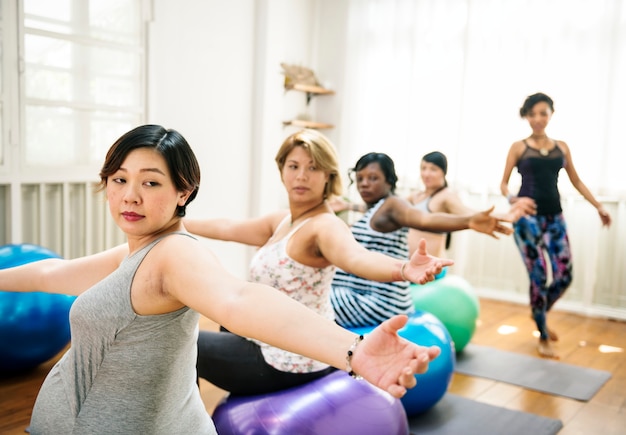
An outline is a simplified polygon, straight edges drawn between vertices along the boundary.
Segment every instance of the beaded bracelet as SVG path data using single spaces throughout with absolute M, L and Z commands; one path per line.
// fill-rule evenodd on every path
M 356 379 L 362 379 L 362 377 L 354 372 L 351 366 L 351 361 L 355 350 L 359 343 L 363 340 L 364 336 L 362 335 L 357 336 L 347 352 L 346 361 L 346 370 L 350 376 Z

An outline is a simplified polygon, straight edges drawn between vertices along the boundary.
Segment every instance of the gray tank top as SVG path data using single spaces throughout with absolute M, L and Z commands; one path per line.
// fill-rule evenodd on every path
M 413 207 L 423 212 L 427 213 L 431 213 L 429 206 L 429 204 L 433 196 L 429 196 L 420 201 L 420 202 L 413 204 Z
M 199 314 L 187 307 L 166 314 L 141 316 L 135 313 L 131 305 L 130 293 L 133 277 L 148 252 L 163 238 L 159 238 L 124 260 L 116 271 L 78 297 L 71 308 L 70 317 L 72 343 L 70 349 L 53 368 L 42 385 L 33 410 L 30 430 L 32 435 L 53 434 L 216 434 L 215 427 L 203 404 L 196 381 L 196 363 Z M 187 233 L 179 232 L 174 234 L 191 236 Z

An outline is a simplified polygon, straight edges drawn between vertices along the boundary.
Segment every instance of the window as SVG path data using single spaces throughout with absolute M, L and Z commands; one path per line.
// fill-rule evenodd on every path
M 0 129 L 0 243 L 36 243 L 53 250 L 66 257 L 78 256 L 106 248 L 119 240 L 117 230 L 110 220 L 104 199 L 94 193 L 93 186 L 105 154 L 113 139 L 145 120 L 145 64 L 146 28 L 144 19 L 146 2 L 139 0 L 3 0 L 0 6 Z
M 142 26 L 139 0 L 55 0 L 24 0 L 23 51 L 24 146 L 22 160 L 25 167 L 73 165 L 87 165 L 100 163 L 110 143 L 110 138 L 125 131 L 138 124 L 143 117 L 144 88 L 142 84 L 144 59 Z

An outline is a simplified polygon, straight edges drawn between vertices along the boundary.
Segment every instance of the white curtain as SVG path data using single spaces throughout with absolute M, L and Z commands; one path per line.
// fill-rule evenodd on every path
M 506 155 L 511 143 L 528 135 L 530 130 L 526 122 L 519 117 L 519 108 L 527 95 L 543 91 L 555 100 L 555 113 L 547 131 L 550 136 L 567 142 L 571 149 L 579 175 L 597 197 L 626 198 L 626 178 L 623 174 L 622 152 L 626 130 L 626 8 L 621 0 L 352 0 L 350 4 L 341 136 L 342 154 L 351 156 L 351 165 L 364 153 L 371 151 L 386 152 L 395 160 L 402 187 L 406 189 L 419 185 L 419 162 L 422 155 L 433 150 L 443 151 L 449 158 L 449 182 L 458 189 L 497 193 Z M 574 191 L 564 172 L 561 176 L 561 191 L 565 196 Z M 512 188 L 520 180 L 511 178 Z

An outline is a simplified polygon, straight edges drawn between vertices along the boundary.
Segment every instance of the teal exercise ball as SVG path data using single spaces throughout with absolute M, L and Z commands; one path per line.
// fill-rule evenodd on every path
M 480 313 L 479 301 L 472 286 L 464 279 L 455 275 L 448 274 L 442 278 L 434 280 L 423 285 L 412 284 L 410 289 L 415 309 L 429 312 L 436 316 L 446 327 L 452 338 L 457 353 L 462 351 L 470 341 L 476 329 L 476 322 Z
M 76 297 L 59 294 L 51 294 L 40 292 L 10 292 L 0 290 L 0 370 L 1 374 L 22 372 L 33 368 L 57 355 L 70 342 L 69 310 Z M 43 247 L 31 244 L 13 244 L 0 246 L 0 269 L 5 269 L 49 258 L 60 258 L 58 254 Z
M 407 324 L 398 331 L 398 335 L 416 344 L 427 347 L 436 346 L 441 350 L 440 355 L 429 363 L 428 370 L 424 373 L 415 375 L 417 383 L 415 387 L 408 390 L 401 400 L 407 415 L 411 417 L 425 412 L 437 404 L 447 391 L 452 378 L 456 362 L 456 355 L 452 339 L 443 323 L 432 314 L 424 311 L 417 311 L 410 315 Z M 349 328 L 357 334 L 367 335 L 374 327 Z

